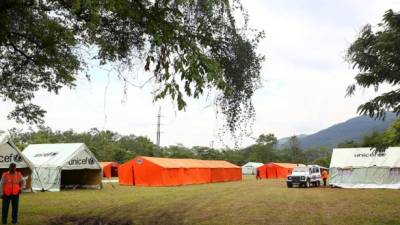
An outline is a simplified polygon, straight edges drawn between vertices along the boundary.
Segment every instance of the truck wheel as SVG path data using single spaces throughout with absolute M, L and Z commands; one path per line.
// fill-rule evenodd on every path
M 307 188 L 311 187 L 310 186 L 310 182 L 311 181 L 307 180 L 305 186 Z
M 290 188 L 294 187 L 293 186 L 293 184 L 291 183 L 287 183 L 287 187 Z

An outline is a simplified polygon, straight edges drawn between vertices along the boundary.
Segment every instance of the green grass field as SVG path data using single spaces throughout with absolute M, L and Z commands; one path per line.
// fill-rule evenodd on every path
M 129 218 L 136 224 L 254 224 L 336 224 L 344 225 L 375 224 L 400 224 L 400 190 L 358 190 L 323 188 L 299 188 L 287 189 L 283 180 L 267 180 L 257 181 L 252 177 L 245 177 L 242 182 L 234 182 L 184 186 L 180 187 L 131 187 L 106 184 L 104 190 L 84 190 L 64 191 L 57 193 L 29 193 L 21 195 L 20 206 L 20 224 L 39 225 L 47 224 L 49 219 L 65 215 L 113 217 L 117 219 L 124 218 Z

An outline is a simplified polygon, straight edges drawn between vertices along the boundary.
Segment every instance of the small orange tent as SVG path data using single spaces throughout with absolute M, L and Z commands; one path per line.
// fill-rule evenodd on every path
M 109 178 L 114 177 L 118 177 L 118 168 L 119 164 L 116 162 L 100 162 L 101 165 L 103 170 L 103 177 Z
M 207 160 L 183 159 L 160 158 L 152 157 L 137 157 L 119 166 L 119 184 L 124 185 L 151 186 L 173 186 L 193 184 L 199 184 L 215 182 L 237 181 L 242 179 L 241 167 L 235 165 L 225 161 Z
M 280 163 L 268 163 L 261 166 L 256 169 L 260 172 L 259 173 L 261 178 L 270 179 L 274 179 L 285 178 L 292 173 L 293 168 L 303 164 Z

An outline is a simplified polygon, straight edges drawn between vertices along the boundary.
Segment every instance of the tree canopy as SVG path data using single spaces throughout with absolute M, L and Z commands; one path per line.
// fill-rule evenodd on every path
M 276 145 L 276 137 L 272 134 L 263 134 L 259 136 L 259 140 L 263 139 L 266 141 L 256 143 L 245 148 L 239 149 L 218 149 L 201 146 L 187 147 L 181 144 L 172 145 L 159 148 L 147 137 L 132 135 L 122 135 L 116 132 L 107 130 L 101 131 L 95 128 L 85 132 L 77 132 L 72 130 L 64 131 L 54 131 L 50 128 L 41 126 L 39 130 L 25 132 L 15 129 L 11 130 L 14 143 L 22 150 L 29 144 L 52 143 L 85 143 L 88 147 L 100 161 L 113 161 L 124 162 L 131 159 L 137 155 L 174 158 L 190 158 L 210 160 L 225 160 L 233 163 L 237 165 L 243 165 L 248 162 L 259 162 L 263 163 L 272 162 L 287 162 L 313 164 L 318 164 L 324 166 L 329 166 L 331 151 L 325 148 L 301 149 L 295 144 L 291 144 L 280 150 Z
M 400 90 L 398 86 L 400 82 L 400 14 L 389 9 L 384 15 L 382 23 L 378 24 L 375 31 L 371 25 L 366 25 L 360 33 L 358 38 L 352 43 L 347 52 L 347 60 L 356 68 L 360 71 L 355 78 L 356 82 L 348 87 L 347 91 L 347 95 L 354 95 L 357 86 L 363 88 L 374 87 L 376 92 L 381 85 L 386 83 L 392 86 L 394 89 L 374 98 L 358 107 L 358 112 L 377 118 L 384 118 L 386 111 L 393 111 L 400 114 Z
M 15 108 L 8 116 L 20 122 L 41 123 L 46 111 L 34 103 L 35 94 L 42 89 L 56 94 L 64 87 L 74 88 L 79 73 L 89 77 L 87 63 L 94 58 L 101 64 L 116 64 L 124 68 L 130 68 L 135 65 L 135 60 L 141 60 L 145 71 L 150 72 L 156 85 L 155 100 L 169 96 L 174 100 L 180 110 L 185 109 L 187 97 L 198 98 L 208 91 L 217 91 L 216 102 L 225 116 L 229 130 L 235 133 L 238 124 L 255 113 L 250 99 L 260 84 L 260 72 L 263 56 L 256 54 L 256 47 L 263 34 L 247 27 L 247 15 L 239 0 L 134 0 L 49 0 L 45 1 L 35 0 L 1 0 L 0 6 L 0 97 L 15 104 Z M 240 11 L 244 22 L 239 28 L 235 18 Z M 88 58 L 84 51 L 91 46 L 97 51 Z M 125 73 L 118 73 L 120 80 L 130 83 Z

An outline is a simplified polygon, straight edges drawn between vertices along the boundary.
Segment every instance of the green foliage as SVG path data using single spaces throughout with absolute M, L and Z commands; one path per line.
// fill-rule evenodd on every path
M 338 148 L 342 148 L 365 147 L 374 147 L 378 149 L 386 149 L 387 147 L 400 146 L 400 119 L 396 119 L 384 132 L 379 132 L 375 131 L 372 133 L 368 135 L 364 136 L 364 137 L 361 143 L 358 143 L 352 140 L 351 141 L 347 141 L 338 145 Z
M 362 146 L 367 147 L 375 147 L 379 149 L 383 149 L 388 147 L 399 146 L 400 146 L 400 119 L 398 119 L 392 123 L 385 131 L 381 133 L 377 132 L 373 132 L 373 133 L 364 137 L 363 141 Z
M 383 143 L 388 146 L 400 146 L 400 119 L 398 119 L 390 125 L 388 129 L 384 132 L 383 137 Z
M 260 145 L 268 145 L 275 146 L 278 142 L 278 141 L 274 134 L 262 134 L 257 138 L 256 143 Z
M 265 35 L 248 28 L 247 23 L 248 18 L 239 0 L 229 1 L 224 0 L 206 1 L 181 0 L 161 1 L 139 0 L 135 1 L 125 0 L 55 0 L 45 1 L 1 0 L 0 5 L 0 97 L 15 103 L 17 108 L 9 115 L 19 122 L 43 123 L 44 110 L 32 102 L 37 91 L 43 89 L 57 94 L 62 87 L 74 87 L 78 74 L 87 71 L 88 58 L 97 59 L 101 65 L 108 64 L 117 65 L 123 68 L 131 68 L 138 59 L 144 62 L 144 69 L 152 74 L 158 88 L 155 91 L 155 100 L 169 96 L 174 100 L 181 111 L 186 105 L 186 97 L 199 98 L 206 91 L 217 90 L 217 103 L 226 119 L 227 128 L 233 133 L 240 129 L 240 125 L 254 116 L 254 109 L 250 99 L 260 84 L 260 75 L 261 63 L 264 58 L 256 53 L 257 44 Z M 244 27 L 238 27 L 233 15 L 240 15 L 244 16 Z M 86 48 L 97 49 L 95 56 L 85 56 Z M 129 84 L 128 75 L 119 73 L 119 78 Z
M 324 167 L 329 168 L 330 164 L 330 157 L 323 157 L 316 159 L 314 162 L 314 164 L 319 165 Z
M 288 149 L 290 153 L 290 156 L 291 162 L 296 163 L 301 163 L 302 161 L 303 156 L 303 152 L 301 150 L 299 141 L 297 137 L 298 136 L 293 136 L 289 138 L 288 143 Z
M 276 148 L 277 140 L 273 134 L 260 135 L 255 144 L 242 149 L 215 149 L 207 147 L 197 146 L 190 148 L 186 147 L 182 144 L 178 144 L 160 148 L 153 143 L 149 138 L 140 136 L 130 135 L 122 135 L 108 130 L 102 131 L 94 128 L 87 132 L 83 132 L 79 133 L 72 130 L 64 131 L 54 131 L 48 127 L 41 127 L 36 131 L 22 132 L 16 129 L 10 130 L 14 142 L 20 149 L 24 149 L 28 144 L 53 143 L 85 143 L 94 154 L 99 161 L 113 161 L 124 162 L 137 156 L 148 156 L 174 158 L 189 158 L 209 160 L 225 160 L 233 163 L 237 165 L 242 165 L 248 162 L 260 162 L 264 163 L 271 162 L 286 162 L 314 164 L 319 164 L 325 160 L 329 163 L 331 154 L 329 149 L 321 148 L 307 149 L 303 151 L 300 149 L 294 137 L 292 137 L 289 147 L 284 149 L 280 149 Z
M 343 142 L 338 144 L 337 147 L 338 148 L 350 148 L 359 147 L 362 145 L 358 143 L 353 140 L 347 140 Z
M 181 144 L 176 144 L 178 145 L 168 146 L 170 147 L 163 148 L 163 156 L 170 158 L 195 158 L 195 154 L 192 151 Z
M 305 160 L 305 162 L 314 162 L 319 165 L 321 164 L 317 163 L 318 160 L 322 160 L 324 159 L 328 160 L 328 164 L 329 164 L 331 155 L 331 150 L 328 149 L 323 147 L 319 147 L 321 148 L 313 148 L 307 149 L 302 152 L 303 156 L 303 160 Z
M 123 136 L 117 133 L 110 131 L 100 131 L 97 129 L 91 129 L 89 132 L 77 133 L 72 130 L 62 132 L 60 131 L 53 131 L 49 128 L 45 127 L 41 127 L 38 131 L 24 132 L 20 132 L 17 130 L 10 130 L 16 145 L 22 149 L 30 144 L 49 143 L 85 143 L 88 147 L 100 161 L 114 161 L 123 162 L 136 156 L 136 155 L 153 156 L 161 156 L 160 152 L 155 144 L 153 144 L 147 137 L 138 137 L 133 135 Z
M 389 10 L 383 15 L 383 22 L 378 25 L 376 31 L 373 31 L 371 25 L 366 25 L 362 30 L 358 38 L 350 46 L 347 53 L 347 60 L 356 68 L 360 71 L 355 78 L 356 83 L 349 86 L 347 90 L 348 95 L 354 94 L 357 86 L 365 88 L 372 87 L 378 90 L 379 86 L 385 83 L 392 85 L 395 89 L 385 93 L 359 106 L 358 111 L 363 114 L 367 114 L 372 117 L 384 118 L 386 111 L 393 111 L 400 114 L 400 91 L 397 87 L 400 82 L 400 14 Z

